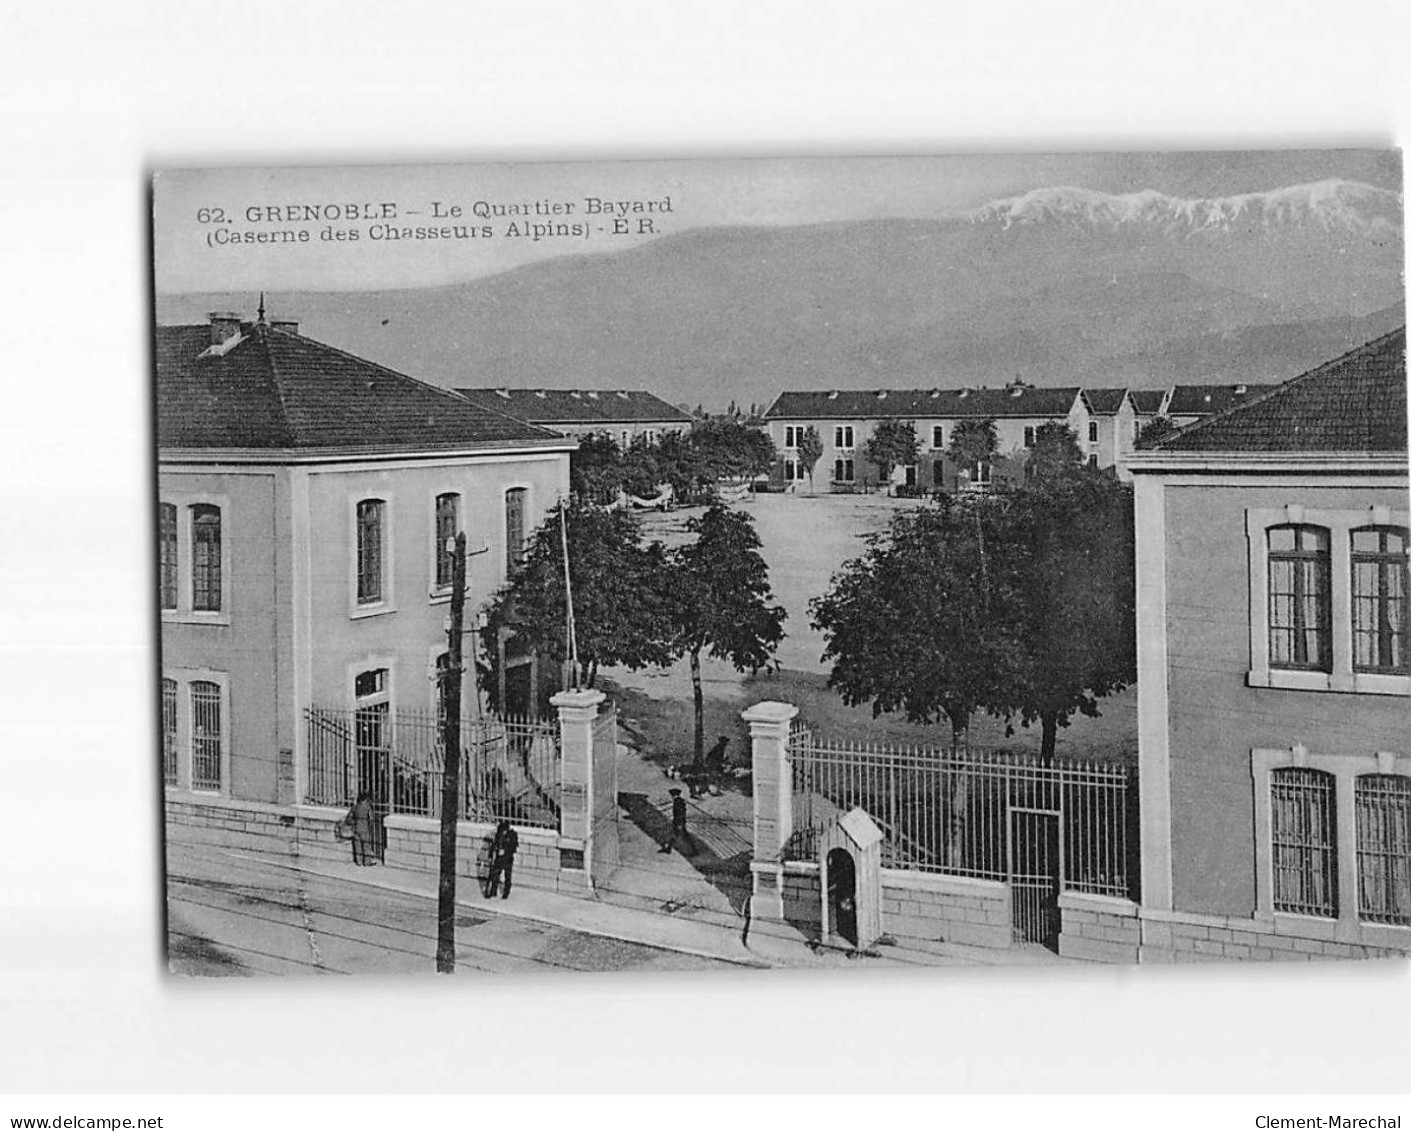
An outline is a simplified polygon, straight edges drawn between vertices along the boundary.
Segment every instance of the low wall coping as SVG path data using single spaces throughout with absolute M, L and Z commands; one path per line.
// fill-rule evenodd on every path
M 231 798 L 227 796 L 167 788 L 164 794 L 164 803 L 186 804 L 215 809 L 222 809 L 241 812 L 251 812 L 262 813 L 274 816 L 291 816 L 291 808 L 273 803 Z
M 1127 898 L 1067 890 L 1060 893 L 1058 904 L 1061 909 L 1092 911 L 1100 913 L 1136 917 L 1139 911 L 1139 905 L 1134 901 Z
M 883 868 L 881 872 L 883 886 L 903 889 L 928 891 L 947 894 L 974 895 L 995 899 L 1006 899 L 1008 885 L 1002 881 L 985 880 L 972 877 L 897 869 Z
M 440 833 L 440 817 L 427 817 L 414 814 L 389 814 L 384 820 L 384 828 Z M 535 841 L 547 844 L 557 844 L 560 838 L 555 830 L 531 826 L 512 825 L 521 841 Z M 461 820 L 457 822 L 457 836 L 480 837 L 493 833 L 499 822 L 468 821 Z
M 1137 912 L 1139 918 L 1145 921 L 1246 931 L 1272 935 L 1275 931 L 1274 923 L 1266 919 L 1234 916 L 1220 916 L 1193 912 L 1151 908 L 1139 906 Z

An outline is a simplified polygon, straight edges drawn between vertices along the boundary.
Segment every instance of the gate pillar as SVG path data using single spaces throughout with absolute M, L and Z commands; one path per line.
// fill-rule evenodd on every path
M 561 842 L 561 858 L 566 858 L 564 851 L 581 853 L 579 868 L 585 868 L 591 849 L 593 801 L 592 793 L 593 729 L 599 706 L 606 698 L 601 691 L 587 689 L 560 691 L 549 700 L 557 711 L 560 730 L 561 754 L 560 834 Z
M 752 772 L 754 817 L 751 916 L 764 919 L 782 920 L 784 916 L 784 882 L 783 849 L 792 833 L 792 778 L 788 756 L 789 724 L 797 714 L 797 707 L 781 702 L 766 701 L 754 705 L 741 714 L 749 725 L 752 744 Z

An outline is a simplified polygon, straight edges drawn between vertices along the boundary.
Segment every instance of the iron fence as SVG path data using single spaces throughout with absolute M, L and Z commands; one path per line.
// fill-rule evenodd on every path
M 308 772 L 306 799 L 311 804 L 349 806 L 365 790 L 378 812 L 441 816 L 445 762 L 441 720 L 434 712 L 392 711 L 382 704 L 350 710 L 307 708 Z M 458 815 L 461 819 L 491 821 L 507 819 L 519 825 L 558 829 L 561 781 L 559 732 L 557 721 L 489 716 L 461 722 L 461 784 Z
M 805 727 L 795 726 L 790 735 L 794 828 L 784 852 L 791 859 L 813 859 L 819 833 L 831 820 L 857 806 L 865 810 L 883 832 L 882 861 L 886 867 L 1001 881 L 1011 881 L 1033 846 L 1017 843 L 1032 823 L 1013 819 L 1015 813 L 1050 814 L 1056 818 L 1059 840 L 1054 881 L 1066 890 L 1135 898 L 1136 862 L 1136 792 L 1125 764 L 1070 760 L 1048 767 L 1035 757 L 996 751 L 948 751 L 917 747 L 825 744 Z

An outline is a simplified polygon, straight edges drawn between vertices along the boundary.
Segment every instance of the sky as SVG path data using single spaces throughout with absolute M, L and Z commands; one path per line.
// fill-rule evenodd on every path
M 1394 150 L 1287 150 L 1168 153 L 1048 154 L 577 163 L 251 168 L 157 171 L 154 183 L 155 282 L 158 295 L 229 291 L 354 290 L 442 285 L 488 275 L 562 255 L 614 251 L 691 228 L 727 225 L 786 225 L 890 217 L 933 218 L 955 215 L 995 199 L 1060 184 L 1119 194 L 1149 189 L 1184 197 L 1223 196 L 1339 177 L 1401 192 L 1400 154 Z M 465 237 L 387 239 L 379 225 L 468 229 Z M 589 198 L 625 204 L 627 210 L 590 212 Z M 304 242 L 245 243 L 253 235 L 282 240 L 302 229 Z M 283 210 L 290 204 L 317 206 L 291 223 Z M 552 234 L 523 228 L 525 223 L 563 225 Z M 346 219 L 347 205 L 359 206 L 357 219 Z M 531 209 L 527 218 L 513 213 L 515 206 Z M 341 213 L 330 223 L 326 205 Z

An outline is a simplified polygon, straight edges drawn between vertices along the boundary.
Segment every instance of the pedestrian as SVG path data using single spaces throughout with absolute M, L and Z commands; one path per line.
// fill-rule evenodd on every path
M 695 856 L 697 849 L 696 843 L 687 830 L 687 805 L 679 790 L 674 788 L 669 791 L 672 798 L 672 809 L 671 832 L 666 842 L 658 852 L 669 854 L 672 848 L 680 840 L 684 840 L 690 847 L 689 855 Z
M 491 844 L 490 853 L 491 858 L 488 882 L 484 893 L 486 898 L 492 898 L 498 893 L 501 877 L 503 877 L 503 898 L 507 899 L 510 895 L 514 858 L 518 844 L 518 837 L 508 820 L 500 820 Z
M 729 737 L 725 735 L 720 735 L 716 743 L 706 754 L 706 761 L 709 773 L 718 776 L 722 773 L 725 763 L 726 753 L 729 743 Z
M 378 817 L 372 805 L 370 791 L 362 790 L 343 821 L 351 833 L 353 861 L 357 866 L 369 866 L 377 862 L 381 855 Z

